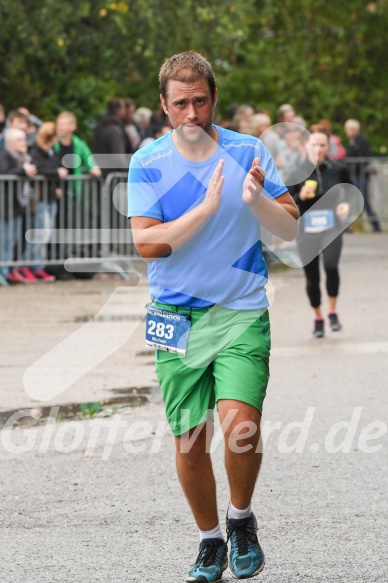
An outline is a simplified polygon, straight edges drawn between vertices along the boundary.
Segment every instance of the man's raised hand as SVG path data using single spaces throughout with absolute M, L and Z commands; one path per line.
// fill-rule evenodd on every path
M 202 204 L 206 207 L 206 212 L 210 215 L 215 214 L 218 210 L 220 206 L 222 189 L 224 182 L 224 177 L 222 174 L 224 164 L 224 160 L 220 160 L 210 180 L 205 198 Z
M 242 198 L 243 202 L 249 206 L 258 200 L 263 188 L 265 175 L 265 171 L 260 167 L 260 158 L 255 158 L 252 163 L 252 166 L 247 175 L 244 181 L 243 186 L 243 193 Z

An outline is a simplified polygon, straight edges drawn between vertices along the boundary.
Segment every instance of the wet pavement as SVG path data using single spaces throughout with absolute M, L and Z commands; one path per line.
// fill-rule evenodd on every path
M 145 349 L 143 327 L 144 306 L 148 300 L 148 287 L 145 280 L 136 286 L 116 278 L 106 280 L 76 280 L 26 286 L 16 286 L 0 289 L 1 321 L 0 326 L 0 345 L 4 347 L 0 356 L 0 414 L 13 409 L 52 405 L 68 406 L 74 404 L 114 400 L 121 392 L 130 394 L 139 389 L 143 391 L 157 383 L 153 368 L 153 352 Z M 75 356 L 88 365 L 71 385 L 63 391 L 61 362 L 65 361 L 65 366 L 76 369 L 79 365 Z M 25 376 L 46 356 L 56 350 L 50 370 L 38 370 L 33 387 L 25 386 Z M 111 338 L 121 338 L 120 346 L 112 351 Z M 48 393 L 52 392 L 52 397 L 43 393 L 43 383 L 49 384 Z M 98 350 L 98 361 L 91 360 Z M 73 361 L 69 361 L 69 354 L 73 356 Z M 132 335 L 128 330 L 132 326 Z

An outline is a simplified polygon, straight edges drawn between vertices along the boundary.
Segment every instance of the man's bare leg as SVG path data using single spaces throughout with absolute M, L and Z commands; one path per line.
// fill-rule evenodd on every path
M 218 518 L 216 496 L 216 487 L 210 454 L 210 445 L 213 432 L 213 424 L 209 420 L 200 431 L 190 447 L 187 447 L 187 440 L 199 429 L 196 428 L 183 435 L 176 438 L 176 464 L 178 476 L 182 487 L 192 511 L 195 520 L 199 529 L 203 531 L 209 530 L 218 525 Z
M 231 400 L 220 400 L 218 404 L 221 426 L 230 410 L 237 410 L 230 424 L 224 428 L 225 446 L 225 464 L 228 477 L 232 504 L 239 509 L 245 509 L 250 505 L 262 459 L 262 454 L 259 447 L 261 414 L 255 407 L 239 401 Z
M 251 501 L 260 467 L 262 458 L 260 439 L 260 428 L 261 414 L 257 409 L 250 405 L 234 400 L 223 400 L 218 402 L 221 424 L 224 430 L 225 442 L 225 463 L 230 487 L 231 501 L 228 512 L 227 523 L 227 531 L 230 542 L 229 567 L 234 577 L 240 579 L 252 577 L 263 570 L 265 563 L 265 558 L 257 537 L 257 520 L 251 509 Z M 234 410 L 232 421 L 228 423 Z

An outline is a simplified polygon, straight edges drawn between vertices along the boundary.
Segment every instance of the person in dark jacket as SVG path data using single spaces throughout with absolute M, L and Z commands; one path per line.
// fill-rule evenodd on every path
M 339 187 L 340 184 L 350 184 L 350 177 L 345 167 L 327 157 L 329 146 L 329 139 L 330 135 L 326 127 L 317 125 L 310 129 L 310 135 L 306 145 L 308 158 L 304 163 L 308 179 L 300 183 L 289 186 L 289 191 L 299 208 L 301 219 L 301 226 L 297 241 L 298 249 L 306 277 L 306 289 L 310 304 L 315 313 L 313 335 L 318 338 L 324 336 L 324 320 L 321 307 L 320 272 L 319 258 L 322 254 L 324 268 L 326 275 L 326 288 L 328 296 L 328 305 L 329 309 L 328 318 L 332 330 L 337 331 L 342 328 L 337 313 L 336 308 L 340 282 L 339 269 L 339 263 L 343 240 L 342 233 L 344 229 L 342 221 L 347 221 L 351 210 L 351 200 L 343 201 L 344 188 Z M 297 168 L 295 174 L 300 174 L 303 168 Z M 311 172 L 311 165 L 316 163 L 316 167 Z
M 127 173 L 131 154 L 133 150 L 124 122 L 127 117 L 127 111 L 124 99 L 115 99 L 108 102 L 107 107 L 107 112 L 99 122 L 94 131 L 93 142 L 93 151 L 96 160 L 102 170 L 104 179 L 111 173 Z M 109 219 L 110 223 L 110 228 L 114 230 L 118 229 L 123 216 L 113 202 L 113 194 L 120 180 L 116 177 L 111 177 L 110 181 L 106 183 L 111 201 L 110 215 Z M 115 250 L 114 244 L 111 244 L 111 251 Z
M 55 276 L 47 273 L 44 268 L 45 260 L 47 256 L 47 246 L 50 240 L 51 232 L 55 225 L 57 210 L 57 201 L 63 195 L 63 191 L 60 185 L 60 180 L 64 180 L 68 174 L 68 170 L 61 165 L 61 159 L 59 154 L 52 148 L 57 141 L 56 126 L 55 122 L 45 122 L 38 131 L 35 145 L 31 148 L 30 153 L 32 160 L 37 167 L 38 173 L 46 177 L 46 181 L 40 185 L 39 201 L 37 205 L 35 220 L 36 240 L 33 245 L 33 254 L 35 260 L 40 260 L 41 264 L 34 267 L 33 270 L 34 276 L 42 282 L 51 282 L 55 280 Z
M 107 107 L 107 113 L 101 119 L 94 130 L 93 143 L 93 151 L 98 164 L 102 168 L 104 176 L 112 172 L 123 172 L 127 171 L 129 164 L 129 158 L 128 154 L 132 153 L 132 147 L 123 121 L 126 116 L 126 110 L 124 100 L 120 99 L 115 99 L 108 102 Z
M 3 151 L 5 148 L 5 129 L 18 129 L 23 131 L 26 135 L 27 140 L 27 132 L 29 125 L 28 117 L 22 112 L 18 110 L 12 110 L 9 114 L 5 123 L 5 128 L 3 132 L 0 136 L 0 151 Z
M 349 141 L 348 142 L 346 153 L 348 158 L 370 158 L 372 155 L 369 144 L 365 137 L 360 132 L 360 123 L 356 120 L 350 119 L 345 122 L 344 129 Z M 364 208 L 367 213 L 372 228 L 374 232 L 381 232 L 381 226 L 376 213 L 372 207 L 369 199 L 368 186 L 369 181 L 368 160 L 364 161 L 355 164 L 355 170 L 353 180 L 355 185 L 362 193 L 364 200 Z
M 27 244 L 22 255 L 22 218 L 29 206 L 32 195 L 31 183 L 28 179 L 36 175 L 37 169 L 35 165 L 31 163 L 31 159 L 27 152 L 26 136 L 24 131 L 16 128 L 11 128 L 4 131 L 4 138 L 5 150 L 0 152 L 0 175 L 11 175 L 27 178 L 23 181 L 6 181 L 1 185 L 0 194 L 0 259 L 6 263 L 14 260 L 15 246 L 19 245 L 19 259 L 25 259 L 29 254 L 30 248 Z M 9 265 L 3 265 L 0 269 L 1 276 L 10 283 L 32 283 L 37 280 L 29 273 L 28 268 L 16 268 L 11 271 Z

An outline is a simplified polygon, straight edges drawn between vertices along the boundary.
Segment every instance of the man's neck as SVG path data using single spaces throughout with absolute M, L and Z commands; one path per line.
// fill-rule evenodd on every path
M 172 131 L 172 139 L 176 148 L 180 154 L 189 160 L 196 162 L 200 162 L 204 161 L 212 156 L 216 149 L 218 144 L 218 131 L 211 125 L 210 135 L 205 133 L 204 134 L 199 142 L 191 143 L 188 142 L 181 137 L 177 131 Z
M 72 134 L 68 136 L 64 136 L 59 139 L 60 143 L 64 146 L 70 146 L 72 143 Z

